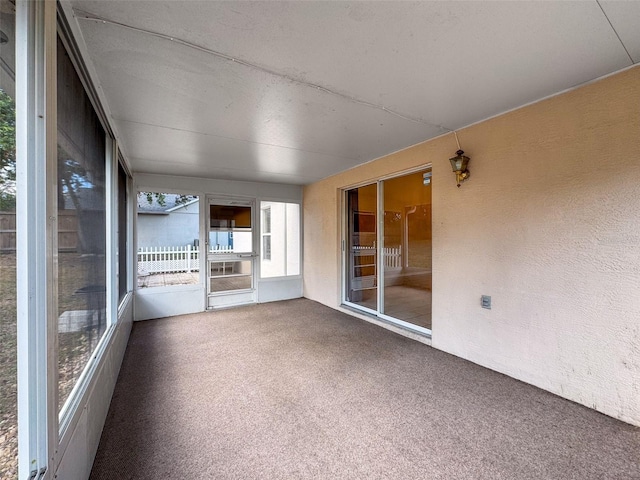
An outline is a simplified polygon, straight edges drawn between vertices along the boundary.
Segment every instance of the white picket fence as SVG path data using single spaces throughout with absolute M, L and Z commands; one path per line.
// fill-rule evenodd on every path
M 138 275 L 143 275 L 159 273 L 197 272 L 200 268 L 200 253 L 199 248 L 191 245 L 181 246 L 143 247 L 138 249 L 137 258 L 137 267 Z M 212 246 L 209 250 L 210 253 L 232 253 L 233 249 L 228 247 Z
M 138 249 L 137 258 L 138 262 L 137 265 L 138 275 L 158 273 L 170 273 L 199 271 L 200 266 L 199 249 L 190 245 L 184 246 L 144 247 Z
M 384 266 L 388 268 L 401 268 L 402 266 L 401 247 L 400 246 L 396 247 L 383 247 L 383 258 Z
M 156 273 L 168 273 L 189 272 L 199 271 L 200 267 L 200 253 L 199 248 L 191 245 L 184 246 L 144 247 L 138 249 L 137 258 L 137 267 L 138 275 L 144 275 Z M 386 268 L 402 268 L 401 246 L 397 247 L 387 247 L 383 248 L 383 263 Z M 211 246 L 208 253 L 232 253 L 233 249 L 229 247 Z M 353 247 L 360 255 L 365 254 L 375 255 L 375 249 L 370 247 Z
M 382 249 L 383 257 L 383 265 L 387 268 L 402 268 L 402 262 L 401 245 L 396 247 L 385 247 Z M 371 263 L 373 264 L 377 251 L 375 247 L 363 246 L 352 246 L 355 255 L 361 257 L 366 256 L 372 258 Z

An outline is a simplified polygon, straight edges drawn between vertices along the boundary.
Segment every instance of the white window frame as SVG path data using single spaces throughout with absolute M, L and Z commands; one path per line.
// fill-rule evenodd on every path
M 17 235 L 18 395 L 18 414 L 19 478 L 24 479 L 32 477 L 45 480 L 53 477 L 58 436 L 56 355 L 57 321 L 57 286 L 55 282 L 55 252 L 57 248 L 57 192 L 48 180 L 57 178 L 56 111 L 56 56 L 57 32 L 55 2 L 18 1 L 16 5 L 16 138 Z
M 64 28 L 65 24 L 61 19 L 66 15 L 61 12 L 56 25 L 56 36 L 53 53 L 46 58 L 57 69 L 57 38 L 60 38 L 72 62 L 77 75 L 105 133 L 105 221 L 106 247 L 105 251 L 106 309 L 107 322 L 105 331 L 84 367 L 64 405 L 59 405 L 57 382 L 54 395 L 58 414 L 58 426 L 59 443 L 56 451 L 57 457 L 61 457 L 69 443 L 73 429 L 79 420 L 81 413 L 81 407 L 86 399 L 89 387 L 99 364 L 114 334 L 117 321 L 117 291 L 115 274 L 117 270 L 116 239 L 117 229 L 114 223 L 118 210 L 112 205 L 116 198 L 117 176 L 117 145 L 103 111 L 100 108 L 100 103 L 88 73 L 78 57 L 80 53 L 70 37 L 74 34 Z M 57 337 L 58 333 L 57 324 L 58 299 L 56 286 L 54 310 L 56 314 L 54 331 L 56 336 L 55 345 L 55 378 L 57 378 Z M 53 217 L 57 216 L 57 183 L 51 200 L 55 210 Z M 57 223 L 56 225 L 55 243 L 52 244 L 53 251 L 57 253 Z M 57 127 L 54 144 L 56 151 L 56 168 L 57 166 Z M 57 181 L 57 168 L 51 173 Z M 57 119 L 57 110 L 53 111 Z M 54 94 L 57 98 L 57 89 Z
M 137 185 L 131 189 L 130 204 L 129 212 L 132 218 L 135 219 L 134 226 L 131 232 L 131 244 L 133 248 L 129 250 L 131 256 L 129 266 L 129 270 L 130 292 L 134 290 L 140 292 L 157 292 L 177 290 L 182 288 L 201 287 L 206 284 L 206 270 L 203 266 L 202 262 L 206 262 L 208 246 L 207 239 L 208 234 L 203 226 L 203 219 L 209 213 L 205 211 L 203 202 L 206 195 L 196 189 L 190 190 L 170 188 L 146 187 Z M 141 193 L 186 195 L 198 197 L 198 234 L 200 269 L 200 273 L 198 277 L 198 283 L 188 283 L 164 286 L 142 287 L 138 287 L 138 258 L 140 230 L 138 204 L 138 197 Z M 132 224 L 128 224 L 129 229 Z
M 129 169 L 120 151 L 116 141 L 116 149 L 115 174 L 114 181 L 116 185 L 115 187 L 114 200 L 117 204 L 115 224 L 115 266 L 117 273 L 117 280 L 115 292 L 117 308 L 117 320 L 121 317 L 123 309 L 128 303 L 132 294 L 133 289 L 132 272 L 134 257 L 132 253 L 133 237 L 133 223 L 132 221 L 134 208 L 132 197 L 132 177 Z M 120 251 L 119 238 L 118 234 L 120 209 L 119 198 L 117 189 L 118 181 L 118 166 L 121 166 L 126 176 L 125 186 L 127 202 L 125 214 L 126 216 L 126 239 L 124 251 Z M 120 271 L 119 257 L 125 255 L 126 269 L 125 273 Z M 126 293 L 120 301 L 119 286 L 123 281 L 125 284 Z
M 271 206 L 261 207 L 261 236 L 262 238 L 261 243 L 262 253 L 261 260 L 266 261 L 271 261 Z M 267 256 L 267 248 L 266 243 L 269 243 L 268 254 Z M 268 242 L 265 241 L 268 239 Z
M 58 413 L 57 353 L 58 315 L 57 252 L 58 247 L 57 200 L 57 117 L 57 45 L 59 30 L 58 3 L 44 0 L 34 1 L 18 0 L 16 4 L 16 143 L 17 232 L 18 398 L 18 479 L 51 480 L 78 423 L 96 371 L 114 334 L 117 320 L 117 287 L 115 273 L 117 269 L 116 209 L 113 203 L 116 185 L 117 147 L 104 114 L 96 108 L 106 134 L 106 219 L 107 247 L 106 251 L 107 299 L 107 328 L 63 408 Z M 92 92 L 87 74 L 75 66 L 94 106 L 100 102 Z
M 260 281 L 268 282 L 286 279 L 291 279 L 302 278 L 303 272 L 303 232 L 302 205 L 299 201 L 265 197 L 257 200 L 260 207 L 261 214 L 260 221 L 260 252 L 259 265 L 264 261 L 270 262 L 271 259 L 263 258 L 263 246 L 262 239 L 265 233 L 262 228 L 263 222 L 263 211 L 272 207 L 268 205 L 263 207 L 263 203 L 280 203 L 285 205 L 285 235 L 287 227 L 286 212 L 287 205 L 297 205 L 298 209 L 297 219 L 298 225 L 298 239 L 299 243 L 298 254 L 298 273 L 294 274 L 289 272 L 289 266 L 287 261 L 288 255 L 288 245 L 285 240 L 285 255 L 284 274 L 277 276 L 264 276 L 261 268 L 259 274 Z M 271 227 L 268 235 L 272 234 Z

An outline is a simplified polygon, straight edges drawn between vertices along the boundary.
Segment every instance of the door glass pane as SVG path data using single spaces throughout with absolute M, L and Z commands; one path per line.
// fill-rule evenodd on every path
M 209 204 L 209 223 L 208 282 L 208 293 L 213 294 L 243 290 L 251 290 L 253 286 L 253 248 L 252 225 L 252 207 L 248 205 L 223 205 Z
M 377 275 L 378 267 L 376 241 L 377 211 L 377 185 L 373 184 L 347 191 L 347 201 L 348 243 L 347 301 L 372 309 L 377 311 Z
M 224 260 L 221 259 L 209 262 L 209 268 L 210 282 L 209 293 L 216 293 L 226 291 L 252 289 L 252 259 L 242 260 L 232 260 L 234 259 Z
M 137 198 L 137 278 L 138 288 L 143 288 L 198 284 L 200 280 L 199 217 L 199 197 L 195 195 L 178 194 L 166 192 L 139 192 Z
M 15 2 L 0 0 L 0 7 L 0 89 L 0 478 L 10 480 L 17 479 L 17 379 L 16 276 L 16 195 L 15 80 Z
M 384 288 L 383 303 L 381 312 L 398 319 L 426 328 L 431 330 L 431 183 L 424 181 L 426 170 L 416 173 L 383 181 L 384 201 L 384 227 L 381 264 L 384 272 Z
M 251 206 L 221 205 L 210 205 L 210 210 L 209 223 L 210 227 L 209 234 L 209 253 L 213 254 L 244 253 L 253 252 L 253 244 L 251 218 Z
M 57 56 L 58 118 L 58 300 L 59 311 L 58 336 L 59 353 L 58 358 L 58 370 L 59 410 L 61 410 L 89 361 L 106 328 L 106 201 L 105 178 L 106 172 L 105 133 L 62 42 L 58 40 Z

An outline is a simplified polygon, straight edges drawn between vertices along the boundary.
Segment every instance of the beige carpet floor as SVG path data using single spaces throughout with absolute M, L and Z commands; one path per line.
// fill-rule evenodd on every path
M 92 480 L 151 479 L 630 479 L 640 479 L 640 430 L 553 395 L 305 299 L 135 323 L 91 475 Z

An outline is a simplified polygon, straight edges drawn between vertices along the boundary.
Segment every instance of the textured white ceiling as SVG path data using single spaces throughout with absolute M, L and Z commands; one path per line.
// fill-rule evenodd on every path
M 290 2 L 72 1 L 71 5 L 126 154 L 135 172 L 274 182 L 306 184 L 373 159 L 632 65 L 640 59 L 640 2 Z

